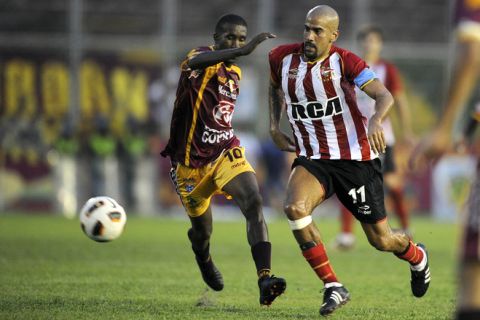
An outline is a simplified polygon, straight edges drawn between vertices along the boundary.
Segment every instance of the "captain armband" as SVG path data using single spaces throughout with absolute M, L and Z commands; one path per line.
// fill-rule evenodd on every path
M 289 225 L 292 230 L 300 230 L 306 227 L 313 222 L 311 214 L 302 218 L 295 220 L 288 220 Z

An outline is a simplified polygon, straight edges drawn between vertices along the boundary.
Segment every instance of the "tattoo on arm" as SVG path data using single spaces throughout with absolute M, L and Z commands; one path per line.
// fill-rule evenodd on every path
M 270 129 L 278 128 L 279 126 L 283 111 L 285 108 L 285 98 L 281 91 L 281 87 L 277 87 L 270 83 L 269 90 L 269 102 L 270 124 Z

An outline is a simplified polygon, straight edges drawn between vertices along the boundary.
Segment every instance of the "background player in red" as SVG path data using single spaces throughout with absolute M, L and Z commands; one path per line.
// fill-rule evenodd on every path
M 378 78 L 392 94 L 395 102 L 394 106 L 397 108 L 400 122 L 401 141 L 410 145 L 413 141 L 413 135 L 411 126 L 409 105 L 406 97 L 398 71 L 394 65 L 381 57 L 381 53 L 383 45 L 383 32 L 377 27 L 373 26 L 369 26 L 359 32 L 357 38 L 359 42 L 363 58 Z M 386 117 L 382 124 L 386 143 L 385 153 L 380 156 L 382 163 L 382 168 L 385 186 L 392 201 L 394 211 L 398 218 L 402 229 L 407 235 L 412 236 L 409 227 L 409 213 L 404 198 L 404 191 L 403 178 L 395 163 L 395 155 L 394 151 L 395 137 L 390 117 Z M 353 246 L 355 239 L 352 231 L 353 225 L 353 215 L 343 206 L 341 206 L 341 232 L 336 238 L 336 247 L 344 249 L 347 249 Z M 375 113 L 375 101 L 357 87 L 355 89 L 357 97 L 357 104 L 361 111 L 369 118 Z
M 392 96 L 363 60 L 352 53 L 332 45 L 338 38 L 339 18 L 337 12 L 329 6 L 320 5 L 310 10 L 306 16 L 303 43 L 282 45 L 272 50 L 269 57 L 271 72 L 269 97 L 270 115 L 270 132 L 273 140 L 281 150 L 296 151 L 298 157 L 294 161 L 288 184 L 284 210 L 287 216 L 289 224 L 306 260 L 324 284 L 325 290 L 320 315 L 328 315 L 350 299 L 349 292 L 338 279 L 329 261 L 317 227 L 311 216 L 313 209 L 335 193 L 339 199 L 360 221 L 370 243 L 379 250 L 393 252 L 397 257 L 410 263 L 412 293 L 417 297 L 422 297 L 428 289 L 430 278 L 427 253 L 423 246 L 414 244 L 404 233 L 391 231 L 385 215 L 382 176 L 378 154 L 385 151 L 385 139 L 381 124 L 394 101 Z M 359 87 L 375 100 L 375 114 L 368 120 L 356 104 L 354 86 Z M 280 118 L 285 109 L 293 132 L 294 142 L 280 130 Z
M 453 141 L 453 128 L 457 118 L 463 111 L 471 98 L 475 88 L 478 84 L 478 78 L 480 74 L 480 0 L 457 0 L 455 14 L 457 50 L 458 57 L 453 69 L 453 73 L 445 105 L 441 112 L 438 124 L 430 134 L 423 139 L 412 154 L 411 167 L 418 167 L 429 161 L 436 160 L 452 147 Z M 480 161 L 475 179 L 472 185 L 468 205 L 467 216 L 463 223 L 463 239 L 460 257 L 459 272 L 460 278 L 457 319 L 461 320 L 474 319 L 480 319 L 480 187 Z
M 260 305 L 270 305 L 277 296 L 283 293 L 286 287 L 286 280 L 270 275 L 271 263 L 271 245 L 268 239 L 268 234 L 262 211 L 262 201 L 254 171 L 245 157 L 245 152 L 233 131 L 231 124 L 232 117 L 239 90 L 239 82 L 241 78 L 241 69 L 233 63 L 237 57 L 248 55 L 262 42 L 275 36 L 269 33 L 260 33 L 247 43 L 247 25 L 244 19 L 237 15 L 229 14 L 220 18 L 215 27 L 214 46 L 196 48 L 191 51 L 181 65 L 181 72 L 171 124 L 170 138 L 166 149 L 162 152 L 162 156 L 170 156 L 172 163 L 171 176 L 181 200 L 189 216 L 192 226 L 188 232 L 196 260 L 205 282 L 215 291 L 223 290 L 224 284 L 222 276 L 214 264 L 209 249 L 212 230 L 212 213 L 210 205 L 211 197 L 218 192 L 233 198 L 246 218 L 247 226 L 247 236 L 259 278 L 258 283 L 260 290 Z

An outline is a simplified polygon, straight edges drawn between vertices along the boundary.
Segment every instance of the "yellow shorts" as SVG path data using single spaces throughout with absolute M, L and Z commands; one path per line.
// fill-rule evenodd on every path
M 190 217 L 197 217 L 202 215 L 208 209 L 212 196 L 216 194 L 224 194 L 228 199 L 232 199 L 229 195 L 222 191 L 222 188 L 235 177 L 240 174 L 246 172 L 255 172 L 251 165 L 247 160 L 244 154 L 245 151 L 243 147 L 236 147 L 225 151 L 214 161 L 200 168 L 191 168 L 178 163 L 176 168 L 172 168 L 171 177 L 177 192 L 187 212 Z

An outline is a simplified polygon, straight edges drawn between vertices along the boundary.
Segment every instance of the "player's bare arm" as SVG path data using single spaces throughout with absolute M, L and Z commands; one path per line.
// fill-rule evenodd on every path
M 286 106 L 284 95 L 282 90 L 280 86 L 274 84 L 274 83 L 271 79 L 269 87 L 269 106 L 270 128 L 270 134 L 274 142 L 280 150 L 284 151 L 295 152 L 295 145 L 290 137 L 280 130 L 280 121 L 284 110 Z
M 393 96 L 391 94 L 379 80 L 375 79 L 363 87 L 363 91 L 373 99 L 375 100 L 375 114 L 369 119 L 368 134 L 368 138 L 373 150 L 376 154 L 385 152 L 386 144 L 382 126 L 382 122 L 387 115 L 394 102 Z
M 228 43 L 232 47 L 225 49 L 220 49 L 216 48 L 214 51 L 204 52 L 192 58 L 187 62 L 190 69 L 202 69 L 215 64 L 231 60 L 241 56 L 248 55 L 253 52 L 258 45 L 268 39 L 275 38 L 275 35 L 267 32 L 264 32 L 257 35 L 249 42 L 245 45 L 246 36 L 242 35 L 238 35 L 231 33 L 220 35 L 216 35 L 216 38 L 221 38 L 217 41 L 223 41 Z

